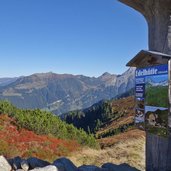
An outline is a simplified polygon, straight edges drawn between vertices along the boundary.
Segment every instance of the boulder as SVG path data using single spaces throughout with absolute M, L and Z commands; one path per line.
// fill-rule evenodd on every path
M 61 163 L 56 163 L 55 165 L 58 169 L 60 171 L 65 171 L 65 166 Z
M 42 168 L 36 168 L 32 170 L 29 171 L 61 171 L 57 169 L 56 166 L 50 165 Z M 69 171 L 69 170 L 68 169 L 68 171 Z
M 18 156 L 12 159 L 9 159 L 8 161 L 12 167 L 13 169 L 18 170 L 16 169 L 21 169 L 21 165 L 22 159 Z
M 27 161 L 30 169 L 35 169 L 33 168 L 41 167 L 39 168 L 44 167 L 50 165 L 50 163 L 46 161 L 33 157 L 29 158 L 28 157 Z
M 27 161 L 28 160 L 22 160 L 21 163 L 21 167 L 24 171 L 28 171 L 29 167 L 29 165 Z
M 68 159 L 63 157 L 64 158 L 60 158 L 54 161 L 53 164 L 54 165 L 61 171 L 78 171 L 77 167 Z
M 125 164 L 125 163 L 120 165 L 116 165 L 111 163 L 106 163 L 102 165 L 102 168 L 105 168 L 109 170 L 107 171 L 140 171 L 138 170 L 137 169 L 132 167 L 127 164 Z
M 100 168 L 96 166 L 90 165 L 83 165 L 82 167 L 81 165 L 78 169 L 78 171 L 108 171 L 108 169 L 104 168 Z
M 11 165 L 9 163 L 4 156 L 0 156 L 0 171 L 11 171 L 12 169 Z
M 106 163 L 101 166 L 103 167 L 99 167 L 92 165 L 83 165 L 77 168 L 69 159 L 63 157 L 56 160 L 51 165 L 49 162 L 36 158 L 32 157 L 26 160 L 19 158 L 21 157 L 16 157 L 7 161 L 4 156 L 0 156 L 0 171 L 140 171 L 135 168 L 130 166 L 127 164 L 123 164 L 117 165 L 110 163 Z M 13 167 L 13 168 L 11 167 L 12 165 Z

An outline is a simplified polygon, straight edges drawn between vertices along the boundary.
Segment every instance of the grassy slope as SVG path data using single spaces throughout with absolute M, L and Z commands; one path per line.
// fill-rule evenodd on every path
M 122 134 L 117 135 L 112 137 L 101 139 L 99 141 L 102 146 L 103 144 L 103 149 L 99 150 L 91 149 L 86 149 L 88 148 L 79 151 L 73 154 L 70 158 L 75 164 L 79 166 L 83 164 L 91 164 L 100 166 L 105 163 L 109 162 L 117 164 L 126 163 L 142 171 L 145 170 L 145 135 L 144 131 L 137 130 L 135 129 L 136 130 L 131 130 Z
M 55 159 L 59 156 L 67 156 L 78 166 L 84 164 L 89 164 L 102 165 L 103 163 L 110 162 L 118 164 L 123 163 L 127 163 L 141 170 L 144 170 L 145 164 L 145 132 L 135 129 L 130 129 L 125 132 L 111 137 L 103 138 L 98 140 L 102 148 L 103 149 L 97 150 L 86 147 L 82 148 L 74 141 L 68 141 L 56 139 L 50 136 L 40 136 L 34 134 L 33 132 L 22 129 L 18 131 L 14 121 L 5 115 L 0 115 L 0 144 L 0 151 L 1 155 L 4 150 L 3 154 L 10 156 L 15 156 L 19 155 L 24 157 L 35 156 L 44 159 L 51 160 Z M 117 129 L 118 125 L 122 125 L 126 123 L 132 123 L 134 114 L 134 101 L 133 97 L 128 97 L 116 101 L 112 101 L 112 106 L 113 112 L 120 111 L 124 116 L 115 120 L 111 120 L 100 129 L 97 133 L 102 133 L 111 129 Z M 12 136 L 11 132 L 14 132 Z M 11 137 L 9 139 L 6 137 Z M 5 136 L 7 139 L 4 139 Z M 52 145 L 53 149 L 50 145 Z
M 3 155 L 9 158 L 9 157 L 13 157 L 17 156 L 26 157 L 26 158 L 31 156 L 33 157 L 37 157 L 45 160 L 52 161 L 58 157 L 59 156 L 66 156 L 70 154 L 70 153 L 79 149 L 80 145 L 75 141 L 67 140 L 63 140 L 55 138 L 52 136 L 42 135 L 38 135 L 31 131 L 22 128 L 22 129 L 18 130 L 18 128 L 14 119 L 8 117 L 8 115 L 2 114 L 0 116 L 0 155 Z
M 113 100 L 110 102 L 112 107 L 112 112 L 113 112 L 121 114 L 121 117 L 115 118 L 116 119 L 111 119 L 108 123 L 104 124 L 99 131 L 96 132 L 97 135 L 100 135 L 111 130 L 117 129 L 117 128 L 126 124 L 130 124 L 133 123 L 133 119 L 135 114 L 134 109 L 134 99 L 131 95 L 130 97 L 124 98 L 117 100 Z
M 137 129 L 135 128 L 131 128 L 127 130 L 126 131 L 126 132 L 116 135 L 104 138 L 102 138 L 98 140 L 100 144 L 101 148 L 101 150 L 87 149 L 87 148 L 79 151 L 69 158 L 76 163 L 79 167 L 79 165 L 86 164 L 101 165 L 108 162 L 114 163 L 116 164 L 127 163 L 135 167 L 140 170 L 145 170 L 145 132 Z M 123 114 L 121 118 L 111 120 L 107 123 L 102 126 L 100 130 L 96 132 L 97 135 L 102 134 L 111 130 L 117 129 L 118 127 L 126 124 L 133 123 L 133 119 L 135 114 L 134 111 L 134 98 L 132 97 L 126 97 L 128 98 L 124 98 L 117 100 L 112 100 L 111 103 L 113 112 L 118 112 L 118 111 Z
M 16 121 L 18 129 L 24 128 L 28 130 L 32 131 L 39 135 L 52 135 L 55 137 L 59 139 L 70 140 L 75 140 L 80 144 L 84 146 L 85 145 L 91 147 L 98 147 L 98 145 L 93 135 L 87 135 L 85 131 L 76 129 L 73 125 L 66 124 L 65 122 L 61 121 L 59 117 L 56 116 L 51 113 L 37 109 L 33 110 L 25 110 L 19 109 L 15 107 L 9 103 L 5 101 L 0 101 L 0 114 L 6 113 L 7 114 Z

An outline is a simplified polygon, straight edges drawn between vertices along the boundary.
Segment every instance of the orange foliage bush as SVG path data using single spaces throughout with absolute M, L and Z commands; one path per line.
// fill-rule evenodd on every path
M 19 156 L 26 158 L 31 156 L 34 157 L 38 157 L 38 158 L 51 161 L 55 159 L 60 156 L 66 156 L 80 148 L 80 146 L 76 141 L 70 140 L 64 140 L 58 139 L 52 136 L 42 135 L 38 135 L 31 131 L 25 130 L 27 129 L 22 129 L 18 130 L 17 126 L 14 119 L 8 117 L 8 115 L 2 114 L 0 116 L 0 154 L 10 158 L 10 157 Z

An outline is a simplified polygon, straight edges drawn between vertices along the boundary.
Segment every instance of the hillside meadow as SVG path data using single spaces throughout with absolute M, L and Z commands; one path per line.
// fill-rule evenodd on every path
M 117 164 L 126 163 L 140 170 L 144 170 L 145 166 L 145 133 L 133 127 L 130 127 L 122 132 L 102 138 L 95 139 L 95 135 L 86 133 L 83 129 L 77 129 L 72 125 L 64 122 L 51 113 L 38 110 L 26 110 L 18 109 L 9 103 L 2 101 L 0 103 L 0 154 L 10 158 L 17 156 L 24 158 L 32 157 L 36 157 L 50 162 L 59 157 L 64 156 L 70 159 L 78 166 L 85 164 L 89 165 L 91 164 L 99 166 L 105 163 L 109 162 Z M 119 99 L 119 103 L 112 101 L 111 106 L 113 107 L 111 111 L 118 114 L 119 118 L 110 120 L 109 124 L 105 124 L 103 128 L 99 129 L 95 134 L 100 134 L 109 130 L 118 128 L 121 124 L 132 123 L 133 116 L 131 104 L 134 98 L 130 97 L 129 98 Z M 122 106 L 122 116 L 116 112 L 120 109 L 120 103 L 126 107 Z M 126 120 L 119 121 L 122 117 Z M 118 125 L 114 124 L 118 121 Z

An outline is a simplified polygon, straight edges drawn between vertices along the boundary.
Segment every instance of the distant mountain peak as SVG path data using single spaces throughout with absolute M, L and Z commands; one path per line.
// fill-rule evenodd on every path
M 108 72 L 103 73 L 100 77 L 99 75 L 99 78 L 113 78 L 117 76 L 116 74 L 112 74 Z
M 103 73 L 100 77 L 97 77 L 106 84 L 104 85 L 108 87 L 109 86 L 113 86 L 114 85 L 116 81 L 117 75 L 108 73 L 109 72 L 107 72 Z
M 46 73 L 41 72 L 43 73 L 35 73 L 31 75 L 35 75 L 40 76 L 45 75 L 52 75 L 56 73 L 50 72 L 44 72 Z
M 108 72 L 106 72 L 102 74 L 102 76 L 106 76 L 113 75 Z

